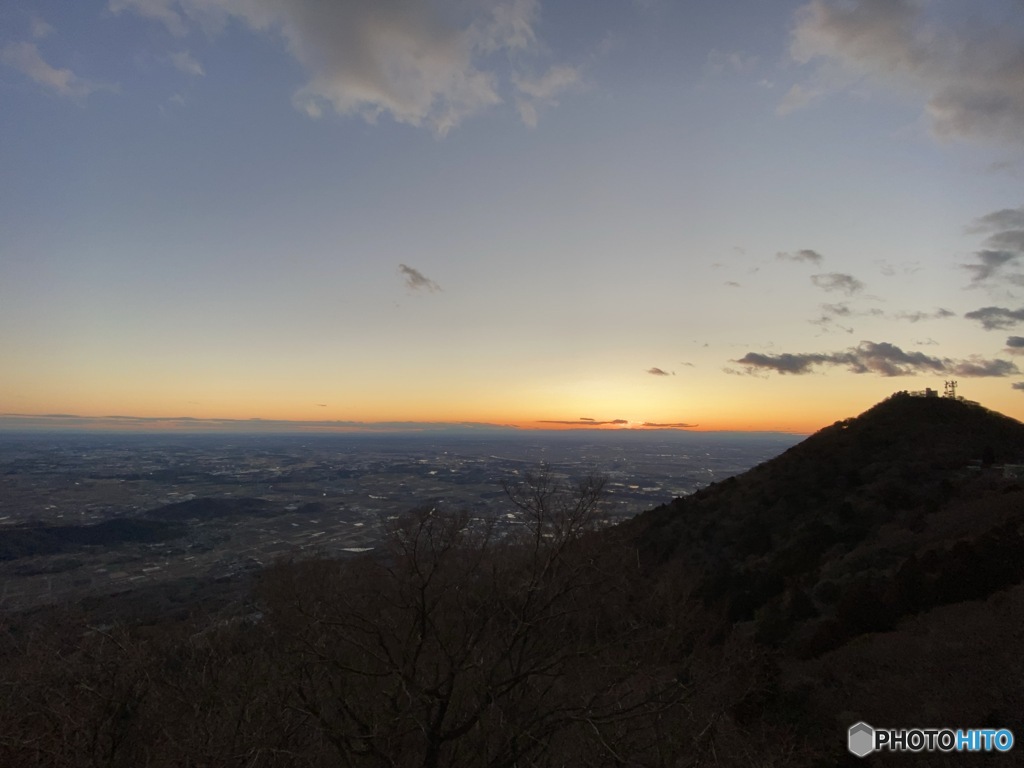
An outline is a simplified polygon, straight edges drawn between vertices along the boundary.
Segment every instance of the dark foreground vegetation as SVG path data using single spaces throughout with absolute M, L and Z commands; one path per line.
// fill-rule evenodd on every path
M 832 765 L 857 762 L 845 749 L 846 728 L 861 718 L 882 727 L 1006 727 L 1024 739 L 1024 491 L 1003 467 L 1024 459 L 1024 425 L 967 403 L 899 395 L 856 418 L 834 425 L 756 469 L 610 529 L 600 527 L 601 483 L 593 478 L 567 489 L 543 474 L 506 490 L 523 512 L 523 523 L 512 536 L 470 517 L 417 509 L 391 525 L 384 552 L 345 560 L 315 558 L 279 563 L 259 575 L 244 601 L 187 603 L 122 622 L 89 605 L 7 615 L 0 650 L 0 764 L 16 766 L 563 766 Z M 917 755 L 932 765 L 961 765 L 964 755 Z M 908 760 L 880 754 L 868 758 L 881 766 Z

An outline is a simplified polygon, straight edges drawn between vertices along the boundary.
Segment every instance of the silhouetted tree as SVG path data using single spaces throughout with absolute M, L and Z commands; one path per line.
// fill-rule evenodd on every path
M 644 605 L 622 556 L 629 551 L 589 535 L 601 515 L 602 481 L 590 477 L 571 490 L 544 472 L 505 487 L 522 514 L 521 523 L 509 532 L 468 516 L 421 508 L 394 522 L 381 555 L 343 562 L 320 560 L 279 567 L 268 577 L 265 592 L 273 629 L 293 671 L 292 707 L 304 713 L 334 747 L 341 764 L 404 766 L 613 764 L 656 748 L 662 714 L 676 706 L 686 692 L 664 651 L 673 645 L 673 628 L 643 620 Z

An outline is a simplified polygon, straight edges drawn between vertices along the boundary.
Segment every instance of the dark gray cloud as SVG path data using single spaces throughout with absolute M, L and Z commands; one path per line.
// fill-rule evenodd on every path
M 1012 354 L 1024 354 L 1024 337 L 1016 336 L 1009 336 L 1006 342 L 1007 351 Z
M 1002 251 L 983 249 L 974 253 L 977 263 L 961 265 L 963 269 L 971 273 L 971 282 L 975 284 L 984 282 L 1001 275 L 1004 267 L 1014 264 L 1019 258 L 1020 254 L 1009 251 Z
M 791 111 L 834 89 L 858 89 L 874 84 L 920 99 L 935 137 L 1006 142 L 1017 146 L 1024 143 L 1024 38 L 1024 29 L 1019 20 L 1019 3 L 1005 3 L 1000 14 L 996 3 L 983 4 L 993 13 L 986 20 L 981 12 L 968 14 L 931 12 L 933 4 L 915 0 L 813 0 L 798 11 L 790 51 L 794 59 L 809 66 L 808 80 L 795 84 L 780 106 L 780 112 Z
M 739 359 L 732 361 L 747 367 L 748 372 L 752 373 L 759 370 L 772 370 L 781 374 L 794 374 L 798 375 L 811 372 L 816 365 L 829 364 L 837 364 L 838 360 L 833 355 L 821 354 L 797 354 L 785 353 L 773 355 L 752 352 Z
M 983 248 L 974 253 L 974 263 L 962 264 L 962 268 L 971 273 L 971 285 L 976 287 L 991 284 L 1003 285 L 1007 282 L 1018 285 L 1024 285 L 1024 274 L 1012 270 L 1024 263 L 1024 207 L 1017 209 L 1003 209 L 979 218 L 967 227 L 968 232 L 988 235 L 983 242 Z
M 1024 390 L 1024 382 L 1016 382 L 1012 384 L 1011 383 L 1011 387 L 1016 390 Z
M 851 275 L 842 273 L 824 273 L 810 276 L 812 283 L 817 287 L 828 292 L 841 292 L 850 296 L 863 290 L 864 284 Z
M 964 314 L 965 318 L 979 321 L 986 330 L 1006 330 L 1024 321 L 1024 308 L 1013 310 L 1001 307 L 989 306 Z
M 887 377 L 916 375 L 920 373 L 951 374 L 967 377 L 985 377 L 1014 375 L 1019 372 L 1012 362 L 1000 360 L 986 360 L 973 357 L 967 360 L 954 360 L 929 356 L 919 352 L 908 352 L 891 343 L 863 341 L 859 345 L 840 352 L 826 353 L 784 353 L 776 355 L 751 352 L 739 359 L 731 361 L 743 366 L 746 374 L 754 374 L 773 371 L 782 374 L 803 375 L 811 372 L 818 366 L 841 366 L 854 373 L 862 374 L 869 373 Z
M 434 281 L 428 278 L 416 269 L 408 266 L 404 264 L 400 264 L 398 270 L 402 275 L 408 288 L 413 291 L 437 292 L 442 290 L 440 286 Z
M 672 374 L 660 368 L 656 367 L 653 367 L 645 371 L 649 374 L 657 376 L 668 376 Z
M 1024 253 L 1024 230 L 1005 230 L 991 235 L 985 242 L 994 249 L 1006 251 L 1016 254 L 1018 256 Z
M 995 232 L 1018 229 L 1024 230 L 1024 207 L 1014 209 L 1002 209 L 978 218 L 967 228 L 968 232 L 976 234 Z
M 801 249 L 794 252 L 780 252 L 776 253 L 776 258 L 780 260 L 796 262 L 810 262 L 819 265 L 824 258 L 822 254 L 812 249 Z

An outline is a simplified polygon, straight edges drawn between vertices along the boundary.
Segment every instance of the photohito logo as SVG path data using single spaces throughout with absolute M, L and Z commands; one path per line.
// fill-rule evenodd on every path
M 939 751 L 944 752 L 961 751 L 973 752 L 988 751 L 1006 752 L 1012 748 L 1014 741 L 1013 733 L 1007 729 L 955 729 L 947 728 L 887 729 L 875 728 L 864 722 L 858 722 L 848 729 L 848 750 L 857 757 L 864 757 L 875 751 L 887 750 L 897 752 Z

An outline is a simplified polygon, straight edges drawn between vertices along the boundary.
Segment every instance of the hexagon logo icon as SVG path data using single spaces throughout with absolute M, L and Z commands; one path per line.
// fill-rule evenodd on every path
M 851 753 L 859 757 L 863 757 L 874 751 L 874 731 L 873 727 L 863 722 L 858 722 L 849 728 L 848 735 L 848 748 Z

